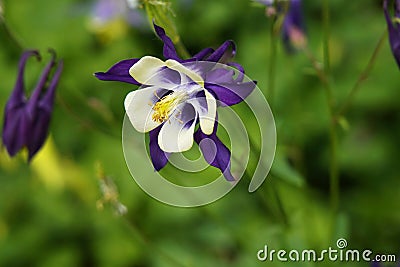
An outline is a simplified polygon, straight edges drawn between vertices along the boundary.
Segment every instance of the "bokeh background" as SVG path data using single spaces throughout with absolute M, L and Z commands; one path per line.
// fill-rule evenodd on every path
M 21 48 L 38 48 L 44 57 L 42 63 L 29 60 L 25 77 L 28 91 L 33 87 L 40 72 L 49 57 L 46 50 L 53 47 L 66 64 L 58 89 L 50 136 L 40 153 L 28 165 L 24 153 L 10 160 L 3 147 L 0 154 L 0 266 L 238 266 L 284 266 L 279 262 L 258 262 L 256 252 L 267 244 L 271 249 L 324 249 L 335 246 L 337 238 L 346 238 L 349 249 L 370 249 L 377 253 L 399 255 L 400 251 L 400 89 L 399 70 L 386 41 L 368 78 L 363 84 L 338 131 L 338 155 L 340 183 L 340 204 L 338 217 L 332 222 L 329 200 L 329 114 L 322 85 L 304 52 L 287 53 L 280 42 L 278 46 L 274 108 L 278 138 L 277 154 L 271 173 L 259 190 L 251 194 L 247 192 L 248 180 L 243 179 L 234 190 L 217 202 L 198 208 L 176 208 L 161 203 L 147 196 L 132 179 L 124 161 L 121 142 L 121 130 L 124 113 L 123 102 L 125 95 L 137 87 L 115 82 L 100 82 L 92 74 L 97 71 L 104 71 L 118 60 L 147 55 L 162 57 L 162 43 L 153 34 L 143 9 L 132 15 L 122 14 L 104 23 L 93 18 L 95 1 L 61 0 L 2 0 L 4 21 L 0 29 L 0 115 L 14 85 Z M 205 47 L 216 47 L 228 39 L 234 39 L 238 48 L 236 60 L 245 67 L 247 75 L 258 81 L 259 88 L 267 93 L 271 20 L 265 16 L 265 8 L 246 0 L 174 0 L 169 7 L 182 41 L 191 54 Z M 338 104 L 343 101 L 365 67 L 386 27 L 380 0 L 331 0 L 331 42 L 332 86 Z M 322 9 L 320 1 L 303 0 L 309 50 L 322 62 Z M 370 266 L 370 263 L 314 263 L 298 262 L 284 264 L 290 266 Z M 120 194 L 103 195 L 99 184 L 112 178 Z M 116 215 L 116 206 L 124 204 L 129 212 L 122 216 Z

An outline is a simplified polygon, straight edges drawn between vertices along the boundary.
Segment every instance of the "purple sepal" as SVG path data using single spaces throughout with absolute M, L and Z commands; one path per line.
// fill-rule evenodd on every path
M 161 129 L 163 125 L 160 125 L 160 126 L 149 132 L 149 139 L 150 137 L 149 145 L 150 155 L 153 166 L 156 171 L 160 171 L 168 162 L 169 153 L 167 153 L 162 150 L 161 149 L 158 144 L 158 136 Z
M 215 50 L 211 48 L 206 48 L 202 50 L 195 55 L 194 54 L 193 59 L 198 60 L 198 61 L 205 60 L 207 57 L 208 56 L 212 54 Z
M 114 65 L 106 72 L 99 72 L 95 73 L 95 77 L 99 79 L 99 80 L 108 81 L 117 81 L 138 85 L 142 85 L 134 79 L 129 73 L 129 69 L 137 62 L 140 60 L 136 58 L 133 59 L 129 59 L 123 60 L 119 62 Z
M 230 158 L 231 154 L 229 149 L 223 144 L 216 134 L 218 124 L 216 121 L 212 135 L 207 135 L 202 132 L 200 128 L 195 132 L 194 137 L 195 142 L 198 144 L 206 161 L 211 165 L 221 170 L 226 180 L 233 181 L 237 180 L 232 176 L 230 169 L 231 165 L 230 162 Z
M 244 76 L 244 71 L 242 66 L 236 63 L 231 65 L 237 68 L 239 71 L 236 80 L 234 77 L 236 72 L 232 69 L 217 68 L 213 70 L 206 73 L 205 82 L 205 88 L 211 92 L 217 99 L 225 105 L 229 106 L 237 104 L 241 102 L 249 95 L 250 95 L 256 86 L 256 81 L 243 82 Z
M 163 42 L 164 43 L 163 50 L 163 54 L 166 59 L 173 59 L 179 62 L 181 62 L 182 61 L 177 54 L 176 50 L 172 41 L 166 34 L 164 29 L 161 27 L 160 27 L 153 22 L 154 28 L 157 35 Z
M 223 63 L 231 58 L 235 56 L 236 52 L 236 46 L 234 42 L 230 40 L 226 41 L 218 48 L 207 58 L 206 57 L 206 61 L 218 62 Z M 231 49 L 230 54 L 229 51 L 228 53 L 229 49 Z
M 40 61 L 40 56 L 37 50 L 30 50 L 23 53 L 19 62 L 18 75 L 14 89 L 10 97 L 5 106 L 3 127 L 2 140 L 10 156 L 13 156 L 26 145 L 29 134 L 29 115 L 26 110 L 26 104 L 27 102 L 24 91 L 25 88 L 24 83 L 24 78 L 25 66 L 29 57 L 34 56 Z
M 251 94 L 254 89 L 256 85 L 255 82 L 245 82 L 247 83 L 235 84 L 205 84 L 205 88 L 213 94 L 216 98 L 219 101 L 226 106 L 231 106 L 239 103 L 243 101 L 247 96 Z

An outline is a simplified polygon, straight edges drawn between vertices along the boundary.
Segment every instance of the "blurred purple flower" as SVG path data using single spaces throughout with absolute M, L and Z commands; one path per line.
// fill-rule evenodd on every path
M 171 40 L 166 34 L 164 29 L 154 24 L 155 32 L 164 43 L 163 52 L 166 62 L 157 58 L 148 56 L 141 58 L 128 59 L 118 62 L 106 72 L 99 72 L 95 74 L 98 79 L 108 81 L 118 81 L 145 86 L 140 89 L 129 93 L 125 99 L 125 109 L 130 120 L 135 129 L 140 132 L 149 132 L 150 140 L 150 154 L 154 168 L 159 171 L 167 164 L 169 153 L 186 151 L 191 148 L 194 141 L 199 144 L 205 159 L 209 164 L 220 169 L 226 179 L 231 181 L 235 180 L 230 171 L 230 151 L 217 136 L 217 105 L 230 106 L 239 103 L 250 94 L 255 87 L 255 82 L 244 82 L 244 69 L 237 63 L 230 64 L 240 72 L 235 78 L 235 72 L 231 69 L 219 67 L 216 63 L 221 62 L 235 55 L 236 49 L 233 41 L 226 41 L 218 49 L 207 48 L 201 51 L 190 59 L 183 60 L 179 57 Z M 197 131 L 194 130 L 199 121 L 200 126 Z
M 288 52 L 291 52 L 295 49 L 299 49 L 304 48 L 307 43 L 307 38 L 305 34 L 304 20 L 303 16 L 302 7 L 302 0 L 287 0 L 289 3 L 289 7 L 283 21 L 282 30 L 282 37 L 285 47 Z M 274 0 L 252 0 L 266 6 L 266 13 L 268 17 L 283 13 L 284 9 L 283 4 Z
M 43 71 L 39 80 L 29 99 L 25 96 L 24 75 L 24 71 L 26 63 L 29 57 L 34 56 L 40 61 L 40 56 L 37 50 L 30 50 L 23 53 L 19 63 L 19 68 L 17 80 L 13 91 L 5 107 L 2 140 L 10 156 L 13 156 L 25 146 L 28 150 L 28 160 L 30 161 L 32 158 L 42 146 L 47 136 L 54 102 L 55 92 L 63 67 L 63 61 L 59 62 L 57 69 L 51 81 L 48 81 L 51 70 L 55 67 L 55 52 L 51 50 L 52 57 L 50 61 Z
M 93 7 L 92 14 L 92 26 L 95 28 L 102 28 L 107 26 L 108 24 L 117 19 L 123 19 L 129 24 L 137 28 L 141 28 L 145 25 L 146 21 L 143 15 L 138 11 L 139 4 L 139 0 L 97 0 Z
M 299 49 L 304 48 L 307 43 L 307 39 L 305 33 L 304 21 L 303 17 L 302 6 L 302 0 L 291 0 L 290 3 L 289 8 L 283 22 L 282 31 L 282 35 L 283 41 L 287 50 L 291 51 L 295 48 Z
M 384 0 L 383 3 L 383 7 L 386 20 L 389 34 L 389 39 L 392 52 L 393 55 L 400 69 L 400 29 L 399 25 L 400 21 L 400 0 L 395 0 L 394 3 L 394 14 L 395 16 L 393 21 L 392 18 L 389 12 L 388 8 L 388 4 L 389 0 Z

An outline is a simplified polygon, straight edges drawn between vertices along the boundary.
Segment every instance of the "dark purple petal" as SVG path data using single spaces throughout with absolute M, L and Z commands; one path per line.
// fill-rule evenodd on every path
M 218 68 L 213 70 L 206 73 L 205 78 L 205 88 L 211 92 L 212 92 L 215 97 L 224 104 L 229 106 L 240 103 L 242 101 L 253 91 L 256 86 L 256 81 L 243 82 L 244 74 L 244 70 L 239 64 L 233 63 L 239 69 L 239 73 L 236 79 L 234 79 L 235 73 L 237 72 L 232 69 Z
M 132 77 L 129 73 L 129 69 L 137 62 L 140 60 L 136 58 L 133 59 L 129 59 L 123 60 L 119 62 L 114 65 L 106 72 L 99 72 L 95 73 L 95 75 L 99 80 L 108 81 L 117 81 L 138 85 L 142 85 L 134 79 Z
M 56 56 L 54 51 L 50 50 L 51 55 L 51 59 L 49 63 L 48 63 L 43 71 L 37 84 L 27 104 L 27 110 L 29 114 L 33 117 L 35 117 L 34 110 L 35 109 L 40 97 L 48 79 L 48 77 L 55 63 L 55 58 Z
M 218 48 L 206 59 L 207 61 L 218 62 L 223 62 L 226 60 L 220 60 L 226 58 L 228 59 L 234 57 L 236 53 L 236 47 L 234 42 L 230 40 L 226 41 Z M 229 54 L 229 52 L 230 48 L 231 50 Z
M 211 48 L 206 48 L 202 50 L 195 55 L 194 54 L 193 59 L 200 60 L 204 60 L 206 57 L 207 56 L 213 53 L 215 50 Z
M 55 95 L 55 91 L 59 81 L 63 68 L 63 62 L 62 60 L 58 63 L 58 67 L 49 85 L 45 94 L 41 100 L 39 104 L 40 107 L 49 112 L 51 112 L 53 107 Z
M 24 72 L 26 63 L 29 57 L 36 56 L 38 60 L 40 60 L 40 56 L 37 50 L 29 50 L 24 52 L 19 62 L 18 73 L 17 80 L 13 91 L 6 105 L 4 112 L 4 120 L 3 125 L 2 140 L 10 156 L 13 156 L 25 146 L 30 131 L 29 126 L 29 118 L 25 108 L 26 108 L 26 102 L 24 90 Z
M 176 50 L 172 41 L 166 34 L 164 29 L 161 27 L 160 27 L 153 22 L 154 28 L 156 33 L 160 39 L 164 42 L 163 53 L 164 57 L 167 59 L 173 59 L 179 62 L 181 62 L 182 61 L 177 54 Z
M 169 153 L 167 153 L 162 150 L 161 149 L 158 144 L 158 136 L 160 131 L 162 127 L 162 125 L 160 125 L 160 126 L 153 130 L 149 132 L 149 139 L 150 137 L 149 145 L 150 155 L 153 166 L 154 167 L 156 171 L 160 171 L 168 162 Z
M 250 95 L 256 86 L 256 82 L 246 82 L 244 83 L 221 84 L 214 84 L 206 83 L 205 88 L 209 91 L 215 96 L 217 100 L 221 102 L 225 105 L 230 106 L 237 104 L 243 101 L 246 97 Z
M 2 139 L 3 143 L 7 150 L 9 155 L 13 156 L 26 145 L 29 135 L 31 131 L 30 126 L 30 121 L 27 113 L 23 105 L 20 107 L 16 108 L 5 113 L 5 117 L 4 121 Z
M 51 112 L 42 108 L 41 106 L 36 109 L 37 113 L 33 121 L 29 121 L 30 125 L 30 129 L 29 138 L 28 137 L 26 145 L 28 149 L 28 161 L 30 161 L 34 155 L 38 152 L 43 145 L 46 139 L 48 134 L 51 117 Z
M 24 89 L 25 91 L 24 80 L 24 76 L 25 66 L 27 61 L 29 57 L 34 56 L 39 60 L 40 60 L 40 56 L 37 50 L 29 50 L 25 52 L 24 52 L 19 62 L 18 73 L 16 84 L 15 83 L 14 89 L 6 105 L 6 110 L 15 108 L 15 107 L 20 105 L 25 102 L 25 96 Z
M 195 132 L 194 137 L 195 142 L 198 144 L 206 161 L 211 165 L 221 170 L 226 180 L 231 181 L 235 181 L 235 179 L 232 175 L 230 169 L 230 158 L 231 154 L 229 150 L 221 141 L 216 135 L 217 125 L 217 121 L 214 127 L 214 131 L 211 135 L 207 135 L 202 132 L 200 128 Z
M 400 69 L 400 29 L 397 23 L 393 23 L 390 15 L 388 9 L 388 0 L 384 0 L 383 5 L 384 12 L 387 24 L 389 35 L 389 39 L 392 52 L 393 55 Z M 399 13 L 397 12 L 398 6 L 397 1 L 396 0 L 395 5 L 396 13 Z

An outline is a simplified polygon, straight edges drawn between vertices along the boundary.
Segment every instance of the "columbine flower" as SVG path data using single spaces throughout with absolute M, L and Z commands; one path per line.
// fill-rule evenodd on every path
M 156 33 L 164 43 L 163 53 L 166 61 L 154 57 L 148 56 L 141 58 L 123 60 L 114 65 L 106 73 L 100 72 L 95 74 L 98 79 L 109 81 L 119 81 L 143 86 L 140 89 L 129 93 L 124 102 L 126 112 L 134 128 L 140 132 L 149 132 L 150 140 L 150 154 L 154 168 L 158 171 L 166 165 L 169 153 L 186 151 L 192 147 L 194 141 L 199 144 L 206 161 L 211 165 L 220 169 L 227 180 L 235 180 L 230 171 L 230 151 L 220 140 L 216 135 L 217 127 L 217 106 L 230 106 L 240 102 L 251 93 L 255 86 L 255 82 L 244 82 L 244 70 L 239 64 L 230 63 L 239 70 L 240 75 L 235 76 L 235 72 L 231 69 L 221 67 L 217 63 L 228 57 L 235 56 L 236 50 L 233 41 L 226 41 L 216 50 L 209 48 L 202 50 L 192 58 L 187 60 L 180 59 L 171 40 L 165 33 L 164 29 L 154 24 Z M 201 126 L 195 131 L 198 121 Z
M 289 8 L 285 16 L 282 28 L 282 34 L 284 43 L 288 51 L 290 51 L 294 48 L 300 49 L 305 47 L 307 43 L 307 39 L 305 34 L 303 18 L 302 9 L 302 4 L 301 0 L 291 0 L 290 3 Z
M 399 25 L 400 19 L 400 1 L 398 0 L 395 1 L 394 4 L 395 14 L 395 18 L 393 22 L 390 13 L 389 15 L 388 6 L 388 0 L 384 0 L 383 4 L 384 12 L 387 24 L 389 35 L 389 39 L 392 52 L 399 67 L 400 69 L 400 29 Z
M 56 87 L 62 71 L 63 63 L 59 62 L 57 69 L 52 79 L 47 86 L 50 73 L 55 65 L 55 53 L 51 50 L 52 56 L 50 61 L 43 71 L 38 83 L 32 93 L 30 99 L 26 98 L 23 78 L 26 62 L 30 56 L 35 56 L 40 61 L 40 56 L 37 51 L 31 50 L 23 53 L 19 63 L 19 71 L 15 87 L 5 107 L 2 141 L 11 157 L 24 147 L 28 148 L 28 159 L 30 160 L 42 146 L 47 136 L 53 107 Z

